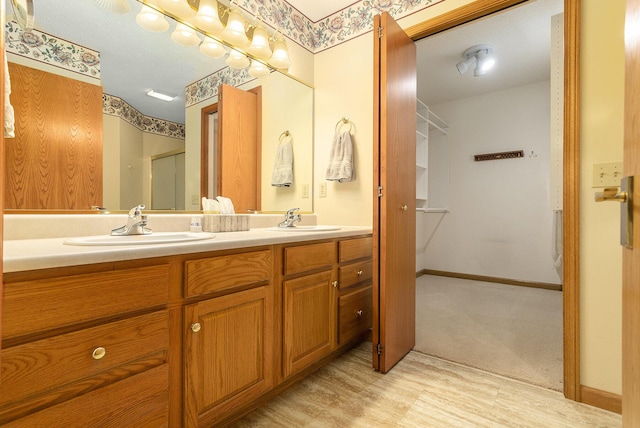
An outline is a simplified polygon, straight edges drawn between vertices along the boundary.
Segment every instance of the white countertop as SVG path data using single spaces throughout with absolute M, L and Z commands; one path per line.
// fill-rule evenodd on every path
M 277 244 L 309 241 L 332 238 L 339 238 L 372 233 L 371 227 L 351 226 L 339 226 L 340 230 L 299 232 L 282 232 L 259 228 L 241 232 L 226 232 L 216 233 L 214 238 L 206 240 L 177 243 L 140 245 L 104 246 L 79 246 L 63 244 L 67 237 L 61 237 L 38 239 L 27 239 L 5 240 L 3 244 L 3 272 L 12 272 L 126 260 L 231 249 Z

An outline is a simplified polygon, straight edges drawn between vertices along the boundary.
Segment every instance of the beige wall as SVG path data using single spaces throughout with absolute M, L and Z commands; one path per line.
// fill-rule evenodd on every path
M 581 245 L 581 338 L 581 381 L 583 385 L 617 394 L 621 394 L 621 251 L 618 242 L 618 206 L 594 204 L 591 183 L 592 163 L 622 160 L 623 68 L 623 41 L 624 1 L 583 0 L 582 7 L 581 73 L 582 111 L 581 126 L 582 168 Z M 372 87 L 373 35 L 369 33 L 317 54 L 315 60 L 315 173 L 314 206 L 320 223 L 372 225 L 372 149 L 373 109 Z M 356 125 L 355 137 L 357 177 L 356 182 L 344 184 L 328 183 L 326 198 L 319 198 L 318 185 L 322 183 L 335 123 L 343 116 L 349 116 Z M 429 18 L 469 3 L 474 0 L 448 0 L 399 21 L 405 29 Z

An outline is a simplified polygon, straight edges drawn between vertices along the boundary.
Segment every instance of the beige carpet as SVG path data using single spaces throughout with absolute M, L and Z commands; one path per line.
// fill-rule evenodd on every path
M 561 392 L 563 377 L 562 354 L 562 292 L 435 276 L 423 275 L 416 280 L 417 295 L 416 302 L 416 351 L 517 379 Z

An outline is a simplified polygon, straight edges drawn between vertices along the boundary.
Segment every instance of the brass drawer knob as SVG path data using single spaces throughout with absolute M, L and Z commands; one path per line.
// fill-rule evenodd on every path
M 201 329 L 201 327 L 200 323 L 195 323 L 191 325 L 191 329 L 194 333 L 198 333 Z
M 364 272 L 362 271 L 364 270 L 359 270 L 358 272 L 357 270 L 357 275 L 360 276 L 362 276 Z
M 101 359 L 106 355 L 106 351 L 104 347 L 98 347 L 93 351 L 92 355 L 93 359 L 97 360 Z
M 337 288 L 338 284 L 338 281 L 333 281 L 332 284 L 334 288 Z
M 363 316 L 363 310 L 358 310 L 356 313 L 358 318 L 361 319 Z

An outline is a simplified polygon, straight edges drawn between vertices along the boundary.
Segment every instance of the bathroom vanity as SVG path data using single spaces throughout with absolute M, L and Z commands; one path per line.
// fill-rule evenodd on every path
M 187 243 L 142 246 L 78 247 L 63 245 L 64 238 L 5 241 L 2 371 L 0 382 L 0 425 L 13 427 L 54 426 L 163 426 L 208 427 L 228 424 L 367 337 L 371 326 L 372 266 L 372 240 L 369 228 L 343 227 L 335 231 L 286 233 L 261 229 L 217 234 L 214 239 Z

